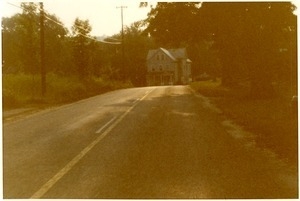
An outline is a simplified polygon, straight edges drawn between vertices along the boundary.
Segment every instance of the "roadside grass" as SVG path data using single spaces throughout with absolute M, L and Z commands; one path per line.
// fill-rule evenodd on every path
M 228 93 L 228 89 L 224 87 L 221 86 L 221 81 L 222 80 L 218 79 L 215 81 L 205 81 L 193 82 L 192 81 L 191 86 L 195 91 L 199 92 L 203 95 L 209 97 L 223 97 Z
M 292 93 L 282 93 L 278 92 L 280 95 L 272 99 L 251 99 L 248 95 L 250 88 L 246 86 L 238 86 L 230 89 L 222 86 L 220 79 L 216 82 L 206 81 L 192 83 L 191 86 L 194 90 L 205 96 L 209 97 L 223 112 L 223 114 L 242 126 L 247 130 L 255 134 L 256 134 L 256 143 L 259 147 L 271 149 L 282 159 L 292 164 L 297 165 L 298 143 L 298 136 L 297 109 L 292 107 L 291 102 Z M 292 90 L 285 90 L 285 92 L 289 92 Z M 286 86 L 287 89 L 290 86 Z
M 2 93 L 3 103 L 3 110 L 24 107 L 42 107 L 50 105 L 56 105 L 75 101 L 110 91 L 122 88 L 128 88 L 133 86 L 130 82 L 126 82 L 114 81 L 99 77 L 91 77 L 85 80 L 80 80 L 74 76 L 65 76 L 49 73 L 51 74 L 47 74 L 47 83 L 46 81 L 47 90 L 46 95 L 42 98 L 41 91 L 41 81 L 39 75 L 15 74 L 2 75 L 2 85 L 3 89 Z

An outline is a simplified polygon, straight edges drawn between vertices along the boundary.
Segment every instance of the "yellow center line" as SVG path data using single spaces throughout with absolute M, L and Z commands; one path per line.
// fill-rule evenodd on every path
M 108 134 L 112 131 L 115 126 L 119 124 L 130 111 L 140 102 L 144 99 L 145 99 L 147 95 L 151 93 L 154 89 L 150 90 L 152 91 L 147 91 L 147 93 L 141 98 L 124 113 L 115 121 L 99 136 L 85 148 L 77 155 L 64 167 L 55 175 L 47 182 L 37 191 L 32 195 L 30 199 L 38 199 L 45 195 L 56 183 L 74 167 L 91 149 L 96 145 Z M 116 118 L 112 118 L 108 123 L 112 122 Z
M 101 128 L 96 131 L 96 133 L 100 133 L 111 123 L 118 117 L 116 116 L 114 117 L 103 126 Z

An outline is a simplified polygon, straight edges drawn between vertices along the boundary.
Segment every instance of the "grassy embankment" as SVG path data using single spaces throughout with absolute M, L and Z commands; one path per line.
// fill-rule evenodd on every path
M 292 107 L 291 104 L 292 91 L 290 86 L 278 87 L 276 89 L 278 96 L 271 99 L 251 99 L 251 97 L 247 96 L 250 88 L 249 86 L 240 86 L 230 89 L 223 87 L 220 82 L 202 81 L 204 82 L 196 82 L 191 84 L 191 87 L 196 91 L 205 96 L 210 98 L 215 105 L 223 111 L 223 114 L 233 120 L 240 125 L 246 130 L 250 131 L 256 135 L 255 141 L 259 147 L 271 149 L 282 159 L 287 161 L 292 164 L 297 165 L 297 147 L 298 149 L 297 140 L 297 109 Z
M 3 96 L 3 110 L 24 107 L 46 107 L 50 105 L 56 105 L 65 103 L 69 103 L 75 101 L 85 98 L 100 94 L 105 92 L 122 88 L 127 88 L 132 86 L 129 82 L 125 83 L 110 80 L 102 78 L 90 78 L 84 81 L 79 81 L 78 77 L 72 76 L 62 76 L 54 74 L 48 74 L 46 80 L 47 92 L 44 98 L 41 95 L 41 83 L 40 76 L 36 76 L 21 74 L 10 74 L 2 76 Z

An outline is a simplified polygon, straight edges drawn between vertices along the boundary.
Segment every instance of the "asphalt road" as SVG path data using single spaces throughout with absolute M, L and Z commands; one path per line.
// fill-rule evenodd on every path
M 298 184 L 297 167 L 292 167 L 280 160 L 271 151 L 255 147 L 255 135 L 245 132 L 228 119 L 204 97 L 195 94 L 186 86 L 168 86 L 160 87 L 135 88 L 115 91 L 60 107 L 43 111 L 15 121 L 4 123 L 3 128 L 3 198 L 140 198 L 298 198 Z

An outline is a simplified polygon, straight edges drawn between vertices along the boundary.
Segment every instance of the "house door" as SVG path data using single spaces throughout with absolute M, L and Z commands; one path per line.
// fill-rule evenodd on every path
M 156 75 L 155 78 L 155 85 L 159 85 L 158 86 L 162 84 L 162 76 L 160 75 Z
M 163 85 L 169 85 L 170 83 L 170 76 L 169 75 L 165 75 L 163 78 Z

